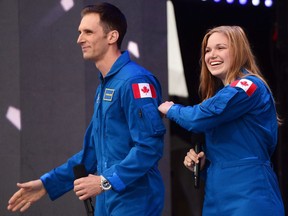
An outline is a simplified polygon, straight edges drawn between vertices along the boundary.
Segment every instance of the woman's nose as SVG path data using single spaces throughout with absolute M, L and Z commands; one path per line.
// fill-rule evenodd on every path
M 215 50 L 211 50 L 210 54 L 212 58 L 218 57 L 217 56 L 217 54 Z

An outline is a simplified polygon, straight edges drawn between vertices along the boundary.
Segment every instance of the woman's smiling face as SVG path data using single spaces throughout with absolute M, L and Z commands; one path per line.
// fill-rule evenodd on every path
M 225 79 L 231 65 L 232 58 L 229 45 L 228 38 L 222 33 L 215 32 L 208 38 L 207 45 L 205 51 L 205 62 L 208 69 L 212 75 L 222 80 L 223 84 L 225 84 Z

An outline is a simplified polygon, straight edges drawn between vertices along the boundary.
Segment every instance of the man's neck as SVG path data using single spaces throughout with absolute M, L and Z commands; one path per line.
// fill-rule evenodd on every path
M 119 57 L 121 55 L 121 51 L 119 49 L 118 51 L 113 53 L 108 56 L 108 55 L 100 61 L 99 62 L 95 62 L 95 65 L 101 73 L 104 78 L 108 73 L 110 70 L 112 66 Z

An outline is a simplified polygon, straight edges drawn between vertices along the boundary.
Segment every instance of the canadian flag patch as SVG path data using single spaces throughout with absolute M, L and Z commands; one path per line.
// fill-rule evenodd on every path
M 232 87 L 238 87 L 244 90 L 248 96 L 254 95 L 253 94 L 257 88 L 256 84 L 254 84 L 251 80 L 245 79 L 239 79 L 241 80 L 237 80 L 232 83 L 231 84 Z
M 140 98 L 156 98 L 156 93 L 155 89 L 153 85 L 148 83 L 135 83 L 137 84 L 132 84 L 132 86 L 134 97 L 135 99 Z

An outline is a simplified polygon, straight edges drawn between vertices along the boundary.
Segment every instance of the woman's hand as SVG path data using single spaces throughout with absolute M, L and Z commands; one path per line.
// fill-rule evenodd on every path
M 195 164 L 199 163 L 200 158 L 201 160 L 201 165 L 200 170 L 203 169 L 203 168 L 205 164 L 205 160 L 206 158 L 204 153 L 202 150 L 201 152 L 197 154 L 193 148 L 191 148 L 187 153 L 187 154 L 184 159 L 184 162 L 183 162 L 186 168 L 187 168 L 191 171 L 194 171 L 194 168 Z
M 159 105 L 158 109 L 162 114 L 166 115 L 168 111 L 174 103 L 175 102 L 169 101 L 167 101 Z

